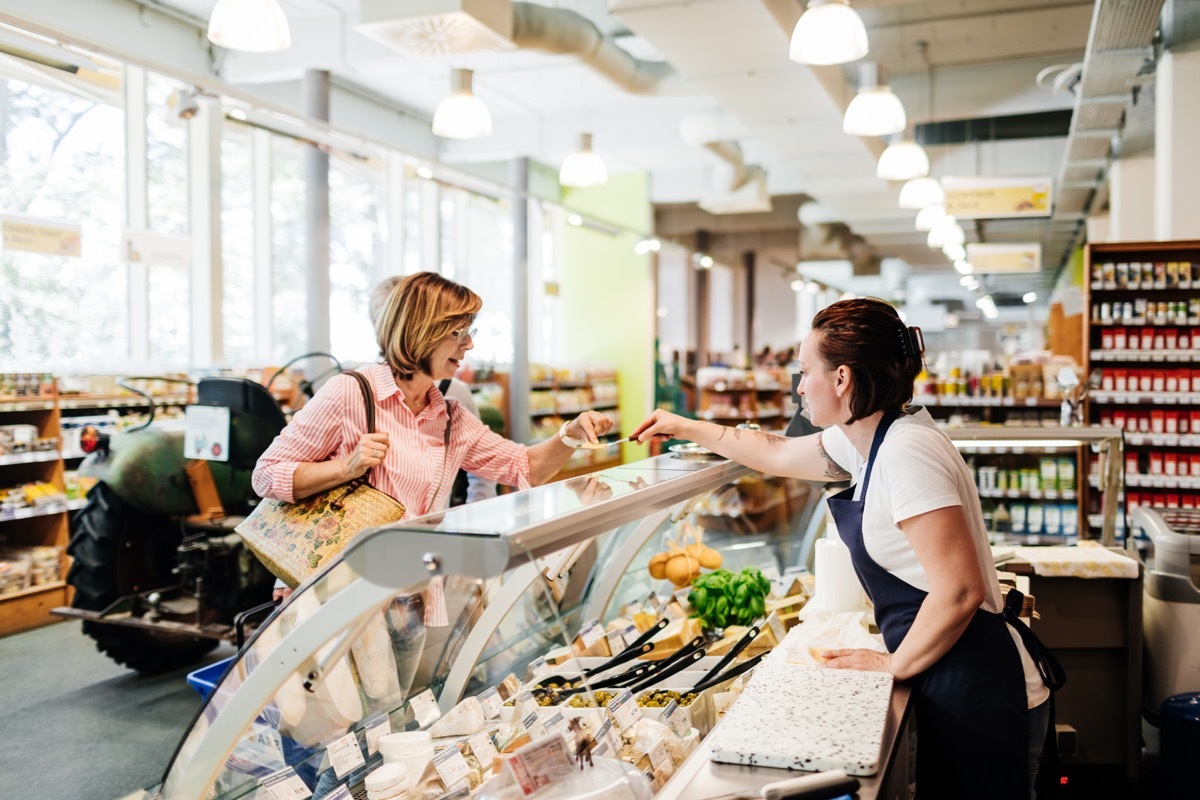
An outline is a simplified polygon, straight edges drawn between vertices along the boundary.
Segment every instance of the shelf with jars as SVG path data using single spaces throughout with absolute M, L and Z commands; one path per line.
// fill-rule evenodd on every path
M 1090 422 L 1125 430 L 1125 503 L 1128 510 L 1140 505 L 1181 508 L 1200 507 L 1200 369 L 1194 368 L 1200 358 L 1200 241 L 1092 243 L 1085 250 L 1085 294 L 1087 307 L 1085 343 L 1087 367 L 1095 386 L 1088 399 L 1087 417 Z
M 723 367 L 705 367 L 698 370 L 696 380 L 698 398 L 696 416 L 700 419 L 732 425 L 748 422 L 756 423 L 765 428 L 785 427 L 789 388 L 783 377 L 777 371 L 765 368 L 750 370 Z

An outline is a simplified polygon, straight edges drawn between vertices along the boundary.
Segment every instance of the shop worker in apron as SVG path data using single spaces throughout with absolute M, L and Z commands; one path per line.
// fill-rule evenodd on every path
M 817 314 L 800 350 L 800 392 L 805 396 L 812 423 L 825 430 L 798 439 L 726 427 L 657 411 L 634 431 L 640 442 L 656 437 L 687 439 L 764 473 L 810 480 L 851 480 L 851 487 L 828 501 L 838 533 L 850 550 L 856 572 L 872 602 L 887 650 L 827 650 L 825 667 L 888 672 L 913 688 L 917 722 L 917 798 L 1010 799 L 1030 797 L 1048 722 L 1050 677 L 1041 649 L 1001 596 L 974 480 L 957 450 L 924 409 L 905 409 L 922 364 L 923 344 L 919 329 L 906 326 L 889 304 L 872 298 L 838 301 Z

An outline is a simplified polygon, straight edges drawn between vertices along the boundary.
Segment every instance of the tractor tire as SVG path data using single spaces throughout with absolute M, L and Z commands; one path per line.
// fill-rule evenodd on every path
M 165 516 L 144 513 L 128 505 L 105 483 L 100 482 L 89 491 L 87 505 L 74 516 L 68 553 L 73 560 L 66 579 L 74 589 L 72 607 L 100 612 L 124 595 L 175 584 L 177 580 L 171 572 L 176 562 L 175 549 L 181 539 L 180 525 Z M 83 621 L 83 632 L 96 641 L 97 649 L 119 663 L 139 672 L 150 674 L 173 670 L 191 664 L 218 645 L 216 640 L 173 633 L 141 630 L 123 626 Z

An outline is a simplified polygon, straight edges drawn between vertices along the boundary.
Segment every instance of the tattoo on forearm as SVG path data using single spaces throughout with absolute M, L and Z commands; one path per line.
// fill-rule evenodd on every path
M 818 452 L 820 456 L 825 462 L 825 477 L 835 480 L 844 480 L 850 477 L 850 474 L 834 461 L 829 455 L 823 446 L 822 434 L 818 434 L 817 442 Z
M 781 445 L 787 440 L 783 437 L 761 432 L 756 432 L 756 437 L 763 443 L 772 447 Z

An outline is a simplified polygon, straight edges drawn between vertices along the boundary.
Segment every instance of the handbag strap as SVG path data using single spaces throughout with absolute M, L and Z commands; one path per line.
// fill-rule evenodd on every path
M 366 433 L 371 434 L 376 432 L 376 411 L 374 395 L 369 379 L 361 373 L 356 371 L 351 371 L 347 373 L 356 381 L 361 391 L 365 407 L 366 417 Z M 369 470 L 363 475 L 349 482 L 347 495 L 359 486 L 364 485 L 371 485 L 371 477 L 373 470 Z

